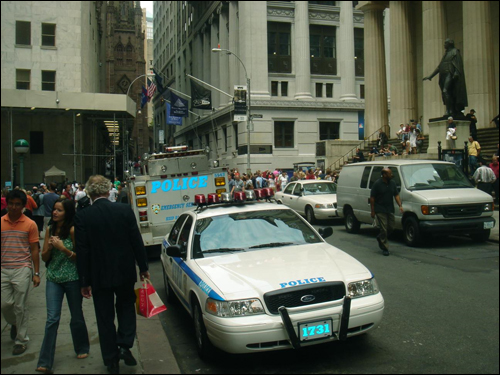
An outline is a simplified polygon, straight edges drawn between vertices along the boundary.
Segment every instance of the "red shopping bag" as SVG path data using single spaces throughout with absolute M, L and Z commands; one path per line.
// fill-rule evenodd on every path
M 141 288 L 135 289 L 136 297 L 136 304 L 137 314 L 145 317 L 149 318 L 162 312 L 168 310 L 164 304 L 161 300 L 154 288 L 150 280 L 146 279 L 145 278 Z

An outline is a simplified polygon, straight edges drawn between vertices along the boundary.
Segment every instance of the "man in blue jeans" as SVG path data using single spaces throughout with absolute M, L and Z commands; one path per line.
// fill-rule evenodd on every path
M 383 251 L 383 255 L 388 256 L 389 254 L 389 245 L 387 239 L 394 229 L 395 225 L 394 204 L 395 199 L 400 209 L 400 212 L 403 213 L 402 203 L 398 192 L 396 184 L 393 180 L 393 172 L 388 168 L 384 168 L 381 173 L 381 178 L 375 182 L 371 190 L 370 198 L 371 210 L 371 216 L 373 219 L 377 218 L 380 229 L 380 232 L 377 238 L 380 247 Z

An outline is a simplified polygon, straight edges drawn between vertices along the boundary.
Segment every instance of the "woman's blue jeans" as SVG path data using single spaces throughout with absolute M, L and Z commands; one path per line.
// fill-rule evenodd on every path
M 55 355 L 57 334 L 60 320 L 63 300 L 65 293 L 71 314 L 70 327 L 75 353 L 78 355 L 81 354 L 89 353 L 90 347 L 88 334 L 82 308 L 82 298 L 79 280 L 63 283 L 54 283 L 48 280 L 46 285 L 47 319 L 45 330 L 45 334 L 38 363 L 38 367 L 44 367 L 52 369 Z

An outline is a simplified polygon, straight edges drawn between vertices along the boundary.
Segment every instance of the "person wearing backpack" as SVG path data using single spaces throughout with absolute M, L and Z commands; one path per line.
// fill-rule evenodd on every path
M 75 200 L 77 205 L 77 212 L 78 212 L 87 207 L 90 206 L 90 198 L 89 198 L 84 190 L 85 186 L 83 184 L 79 184 L 78 190 L 75 196 Z

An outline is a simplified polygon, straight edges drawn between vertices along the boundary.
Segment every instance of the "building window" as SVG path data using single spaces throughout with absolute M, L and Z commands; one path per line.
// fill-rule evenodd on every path
M 358 28 L 354 28 L 355 58 L 355 75 L 359 77 L 364 77 L 364 29 Z
M 331 83 L 326 83 L 326 97 L 329 98 L 333 98 L 333 84 Z
M 273 147 L 280 148 L 294 148 L 294 121 L 276 121 L 274 124 L 274 130 L 275 146 Z
M 239 144 L 238 143 L 238 124 L 234 124 L 233 127 L 233 131 L 234 145 L 235 149 L 238 149 Z
M 283 81 L 282 83 L 281 81 L 281 96 L 283 97 L 287 97 L 288 95 L 288 83 L 287 81 Z
M 31 24 L 30 22 L 22 21 L 16 21 L 16 44 L 19 45 L 31 45 Z
M 30 88 L 30 75 L 31 71 L 29 70 L 20 69 L 16 69 L 16 89 L 27 90 L 31 89 Z
M 272 81 L 271 84 L 271 96 L 278 96 L 278 81 Z
M 338 139 L 340 138 L 339 133 L 340 127 L 340 123 L 338 122 L 320 122 L 320 140 L 331 140 Z
M 31 131 L 30 134 L 30 154 L 42 154 L 44 153 L 43 132 L 44 131 Z
M 45 91 L 55 91 L 56 76 L 56 72 L 54 71 L 42 71 L 42 90 Z
M 223 127 L 222 130 L 223 130 L 224 144 L 224 152 L 227 152 L 228 146 L 227 128 L 228 127 Z
M 311 66 L 311 74 L 322 74 L 335 75 L 337 74 L 336 59 L 336 46 L 335 27 L 319 25 L 310 25 L 310 44 Z
M 55 40 L 56 24 L 42 23 L 42 46 L 55 46 Z
M 365 85 L 360 85 L 360 99 L 365 99 Z
M 291 23 L 273 22 L 268 22 L 268 71 L 272 73 L 291 73 Z
M 315 85 L 316 93 L 316 97 L 321 98 L 322 96 L 323 83 L 316 83 Z

